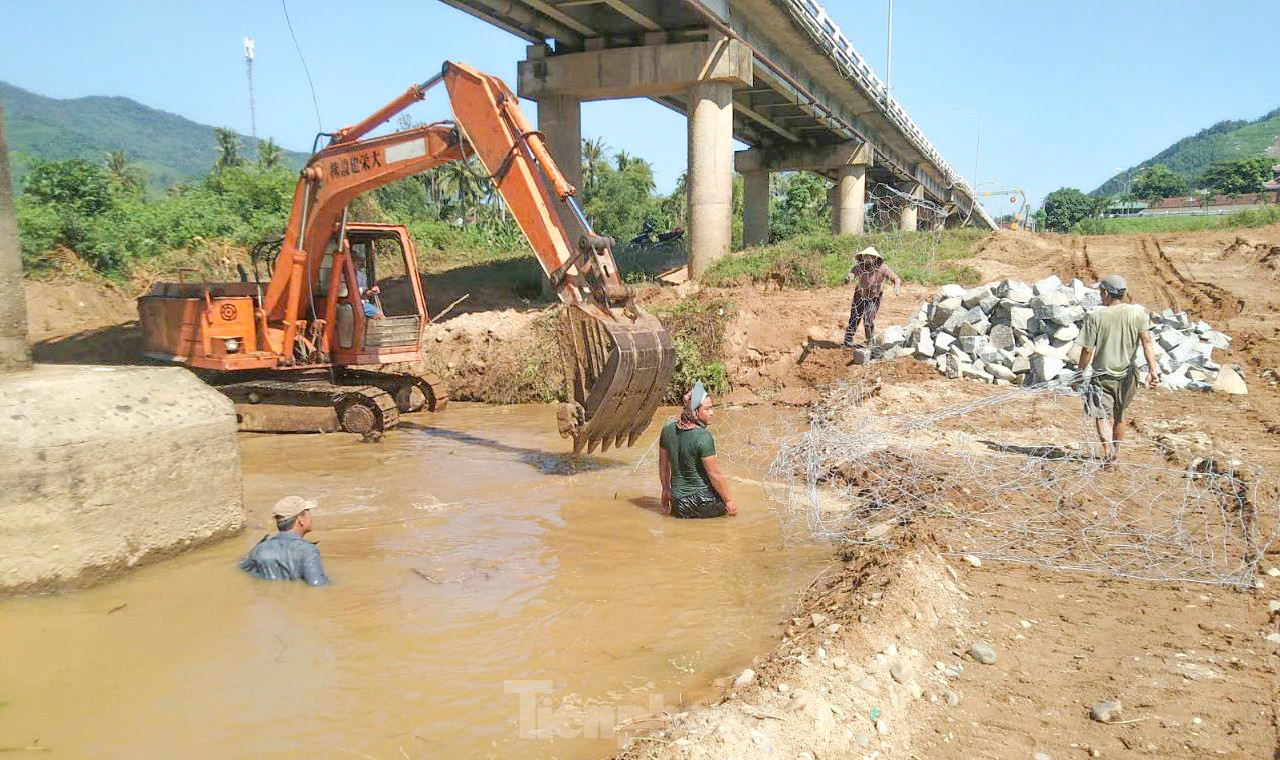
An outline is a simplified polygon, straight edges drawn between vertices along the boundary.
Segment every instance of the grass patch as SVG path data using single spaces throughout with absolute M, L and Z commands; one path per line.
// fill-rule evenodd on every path
M 1118 234 L 1137 234 L 1259 227 L 1280 222 L 1280 205 L 1269 205 L 1255 209 L 1246 209 L 1227 215 L 1178 215 L 1097 219 L 1087 219 L 1078 223 L 1071 231 L 1077 234 L 1095 235 Z
M 766 246 L 753 247 L 727 256 L 716 263 L 704 277 L 705 284 L 723 287 L 770 282 L 786 287 L 807 288 L 840 286 L 851 266 L 854 254 L 873 245 L 905 282 L 932 285 L 952 283 L 976 283 L 980 276 L 974 268 L 961 262 L 970 256 L 973 244 L 989 233 L 967 228 L 940 232 L 878 233 L 856 236 L 834 236 L 827 234 L 804 235 Z
M 729 391 L 729 383 L 723 355 L 723 341 L 726 328 L 733 315 L 733 307 L 729 301 L 721 299 L 703 301 L 690 299 L 673 306 L 656 308 L 652 311 L 670 333 L 676 354 L 676 364 L 672 378 L 665 391 L 664 402 L 680 404 L 684 393 L 699 379 L 713 395 L 721 395 Z

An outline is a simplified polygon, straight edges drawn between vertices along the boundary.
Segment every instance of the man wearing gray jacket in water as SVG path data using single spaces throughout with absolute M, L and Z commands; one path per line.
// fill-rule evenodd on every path
M 324 573 L 318 549 L 313 543 L 304 540 L 304 536 L 312 530 L 312 510 L 316 506 L 315 502 L 296 496 L 282 498 L 275 506 L 273 516 L 278 532 L 259 541 L 238 564 L 241 569 L 258 578 L 270 580 L 301 580 L 312 586 L 328 585 L 329 581 Z

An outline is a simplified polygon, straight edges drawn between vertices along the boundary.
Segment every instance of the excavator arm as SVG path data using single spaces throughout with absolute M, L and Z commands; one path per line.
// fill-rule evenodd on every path
M 594 234 L 577 203 L 575 188 L 567 182 L 549 155 L 541 134 L 532 128 L 518 108 L 517 98 L 500 79 L 449 61 L 438 76 L 414 86 L 363 121 L 335 133 L 329 146 L 314 154 L 300 175 L 281 249 L 258 316 L 269 343 L 280 356 L 288 357 L 307 322 L 303 309 L 321 271 L 322 255 L 333 239 L 341 240 L 347 205 L 361 193 L 448 162 L 476 156 L 488 172 L 564 305 L 559 334 L 566 375 L 566 401 L 559 410 L 560 433 L 574 440 L 574 451 L 633 443 L 652 418 L 675 366 L 669 334 L 654 317 L 636 305 L 631 289 L 621 282 L 612 253 L 613 239 Z M 421 98 L 429 88 L 442 81 L 446 87 L 457 124 L 443 122 L 366 139 L 366 135 Z M 346 249 L 335 250 L 332 272 L 346 266 Z M 326 314 L 323 343 L 329 346 L 334 328 L 332 315 Z M 566 231 L 559 209 L 565 207 L 576 229 Z

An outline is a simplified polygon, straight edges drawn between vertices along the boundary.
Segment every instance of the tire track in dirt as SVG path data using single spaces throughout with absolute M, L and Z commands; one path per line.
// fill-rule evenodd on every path
M 1155 250 L 1154 258 L 1144 238 L 1140 242 L 1143 254 L 1161 274 L 1162 279 L 1181 290 L 1192 302 L 1201 308 L 1201 317 L 1226 318 L 1242 313 L 1246 305 L 1245 300 L 1214 284 L 1189 278 L 1182 273 L 1165 252 L 1158 239 L 1151 237 L 1150 241 Z M 1206 307 L 1205 300 L 1212 306 Z

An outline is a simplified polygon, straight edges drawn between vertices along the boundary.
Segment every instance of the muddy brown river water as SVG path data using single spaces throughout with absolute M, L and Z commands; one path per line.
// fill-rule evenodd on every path
M 731 675 L 768 647 L 798 593 L 825 565 L 829 553 L 818 546 L 784 546 L 754 472 L 730 455 L 731 436 L 717 437 L 742 511 L 736 520 L 679 521 L 657 513 L 656 464 L 646 450 L 659 428 L 656 422 L 636 447 L 573 461 L 555 432 L 550 407 L 455 405 L 439 415 L 416 415 L 378 444 L 362 444 L 346 436 L 249 436 L 242 438 L 250 528 L 241 536 L 144 568 L 97 588 L 61 596 L 0 600 L 0 751 L 36 745 L 50 758 L 547 758 L 602 758 L 616 749 L 613 724 L 679 706 L 711 692 L 713 678 Z M 265 533 L 271 504 L 288 493 L 318 499 L 315 533 L 332 587 L 256 581 L 234 569 L 237 558 Z M 715 430 L 745 424 L 748 411 L 719 411 Z

